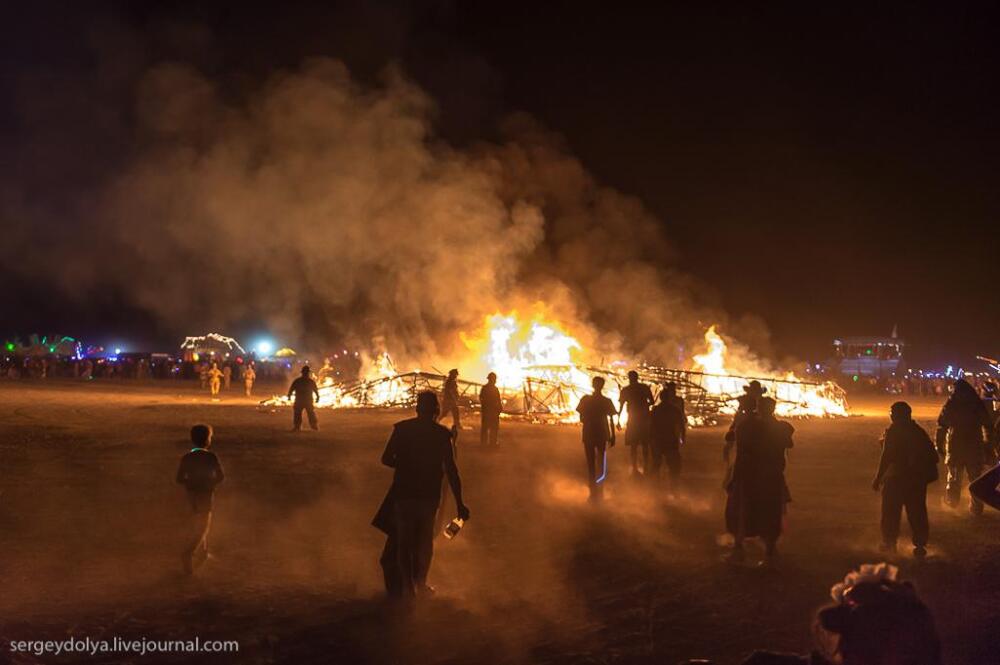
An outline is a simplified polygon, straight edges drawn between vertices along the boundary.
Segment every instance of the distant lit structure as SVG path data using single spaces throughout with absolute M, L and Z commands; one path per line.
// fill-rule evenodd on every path
M 216 333 L 210 333 L 206 335 L 186 337 L 180 347 L 185 361 L 190 362 L 196 362 L 204 358 L 218 357 L 227 358 L 233 355 L 246 355 L 245 351 L 235 339 Z
M 25 344 L 18 339 L 6 340 L 3 348 L 6 353 L 16 356 L 27 356 L 34 357 L 55 356 L 65 358 L 79 358 L 83 356 L 83 346 L 76 338 L 60 335 L 45 335 L 31 334 Z
M 904 357 L 905 341 L 894 336 L 889 337 L 847 337 L 834 340 L 834 356 L 830 366 L 836 373 L 853 381 L 865 379 L 887 380 L 900 374 L 906 370 Z

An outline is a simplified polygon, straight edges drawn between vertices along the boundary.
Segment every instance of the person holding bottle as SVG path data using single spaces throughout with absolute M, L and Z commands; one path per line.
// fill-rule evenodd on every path
M 394 470 L 393 482 L 372 524 L 387 534 L 387 540 L 380 560 L 388 595 L 392 598 L 408 599 L 433 593 L 427 581 L 433 555 L 433 541 L 437 524 L 436 517 L 442 494 L 442 480 L 446 476 L 456 504 L 458 519 L 463 522 L 469 519 L 470 511 L 463 501 L 462 486 L 454 455 L 451 432 L 437 422 L 440 410 L 437 394 L 428 391 L 418 394 L 416 409 L 417 417 L 396 423 L 381 459 L 382 463 Z

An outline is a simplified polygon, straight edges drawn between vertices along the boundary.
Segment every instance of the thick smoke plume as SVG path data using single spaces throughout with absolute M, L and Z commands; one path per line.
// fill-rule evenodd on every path
M 701 335 L 698 325 L 720 317 L 698 309 L 689 280 L 669 267 L 673 253 L 660 224 L 635 199 L 599 185 L 556 138 L 525 116 L 509 118 L 500 141 L 458 150 L 434 136 L 435 101 L 397 69 L 387 70 L 378 86 L 360 85 L 340 61 L 314 58 L 239 96 L 224 95 L 212 80 L 186 64 L 162 64 L 146 71 L 134 95 L 138 148 L 123 167 L 74 212 L 86 218 L 100 244 L 52 250 L 63 268 L 47 274 L 82 294 L 107 285 L 127 294 L 132 303 L 173 326 L 187 325 L 193 334 L 262 318 L 281 335 L 317 349 L 336 339 L 367 345 L 374 336 L 384 336 L 388 348 L 402 358 L 442 358 L 456 350 L 459 331 L 478 326 L 485 315 L 543 302 L 597 353 L 624 353 L 675 363 L 680 345 Z

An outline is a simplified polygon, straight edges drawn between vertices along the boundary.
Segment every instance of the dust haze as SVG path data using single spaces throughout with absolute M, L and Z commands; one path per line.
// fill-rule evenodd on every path
M 217 404 L 195 389 L 95 381 L 85 385 L 52 382 L 0 385 L 0 529 L 5 535 L 0 554 L 0 639 L 120 636 L 127 638 L 239 640 L 242 662 L 481 662 L 485 663 L 676 662 L 695 656 L 733 664 L 756 647 L 803 652 L 813 643 L 812 613 L 828 599 L 829 586 L 857 564 L 878 559 L 878 500 L 869 487 L 891 398 L 872 398 L 871 417 L 798 421 L 787 473 L 792 499 L 783 540 L 780 576 L 724 564 L 717 536 L 724 530 L 721 446 L 724 427 L 694 429 L 685 448 L 680 489 L 630 480 L 625 446 L 610 450 L 605 506 L 590 506 L 578 429 L 504 421 L 499 452 L 479 448 L 476 428 L 461 432 L 458 461 L 472 518 L 455 540 L 437 539 L 430 581 L 439 595 L 409 619 L 386 616 L 378 559 L 385 537 L 369 524 L 392 477 L 377 461 L 393 422 L 407 415 L 399 411 L 321 411 L 319 433 L 289 434 L 290 412 L 262 410 L 236 390 Z M 987 663 L 996 629 L 995 512 L 970 523 L 968 516 L 932 500 L 932 559 L 921 566 L 904 557 L 900 564 L 933 608 L 952 663 Z M 216 450 L 228 476 L 217 492 L 209 545 L 215 557 L 193 578 L 182 576 L 180 562 L 189 507 L 174 479 L 178 458 L 189 449 L 187 429 L 197 421 L 214 424 Z M 940 405 L 926 399 L 916 404 L 923 423 L 931 419 Z M 154 658 L 155 662 L 190 662 L 190 655 Z M 118 653 L 87 662 L 121 663 Z

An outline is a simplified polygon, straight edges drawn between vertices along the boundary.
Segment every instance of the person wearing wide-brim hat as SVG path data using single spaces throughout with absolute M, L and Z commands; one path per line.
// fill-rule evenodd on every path
M 733 422 L 726 436 L 726 441 L 730 443 L 734 442 L 735 429 L 741 420 L 757 411 L 757 401 L 767 392 L 767 388 L 763 386 L 758 380 L 753 380 L 744 386 L 744 394 L 737 397 L 738 407 Z
M 758 380 L 752 380 L 744 388 L 744 395 L 738 396 L 738 412 L 737 417 L 741 414 L 751 414 L 757 412 L 757 401 L 767 392 L 767 388 L 763 386 Z
M 767 392 L 767 388 L 762 385 L 759 380 L 751 380 L 744 388 L 744 394 L 737 398 L 738 407 L 732 423 L 725 436 L 725 445 L 723 451 L 723 458 L 728 464 L 731 452 L 736 440 L 736 430 L 742 421 L 750 417 L 757 412 L 757 402 Z M 732 467 L 728 468 L 724 482 L 724 487 L 731 480 Z

